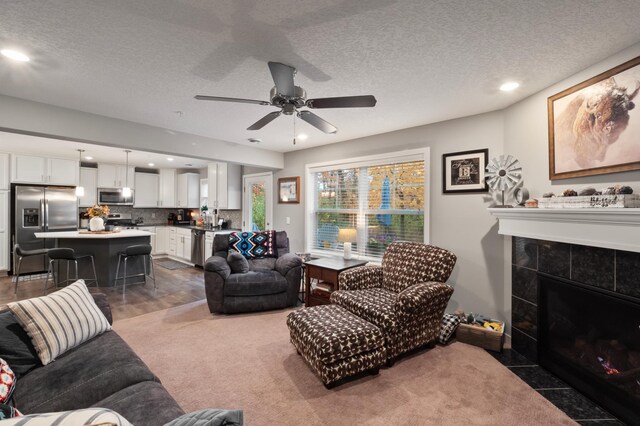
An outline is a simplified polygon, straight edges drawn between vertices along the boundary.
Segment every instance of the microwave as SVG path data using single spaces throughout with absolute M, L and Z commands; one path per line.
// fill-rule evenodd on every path
M 131 196 L 125 198 L 122 193 L 122 188 L 98 188 L 97 193 L 97 198 L 98 204 L 103 205 L 133 205 L 134 199 L 134 190 L 131 191 Z

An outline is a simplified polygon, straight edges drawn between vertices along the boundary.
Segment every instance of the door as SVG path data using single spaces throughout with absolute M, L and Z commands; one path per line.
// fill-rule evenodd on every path
M 272 173 L 266 173 L 252 174 L 243 176 L 243 231 L 260 231 L 272 229 L 273 201 L 273 178 Z
M 147 173 L 135 173 L 135 179 L 136 195 L 134 201 L 134 207 L 158 207 L 159 205 L 158 199 L 159 185 L 159 177 L 157 174 Z
M 33 183 L 46 183 L 46 164 L 47 160 L 45 158 L 32 156 L 20 155 L 13 155 L 12 182 Z
M 54 184 L 76 186 L 78 182 L 79 165 L 77 160 L 59 159 L 48 159 L 47 176 L 48 174 L 47 183 Z
M 159 176 L 160 181 L 159 184 L 159 197 L 160 207 L 171 208 L 176 207 L 176 171 L 173 169 L 161 169 Z
M 0 190 L 9 190 L 10 185 L 9 170 L 10 170 L 9 165 L 9 155 L 0 153 Z
M 79 207 L 91 207 L 97 203 L 97 169 L 93 168 L 86 168 L 84 167 L 80 169 L 80 184 L 84 189 L 84 196 L 79 197 Z
M 35 250 L 44 248 L 45 244 L 43 239 L 39 239 L 35 237 L 35 233 L 44 231 L 44 221 L 45 192 L 43 187 L 15 186 L 15 213 L 14 215 L 15 243 L 20 245 L 23 250 Z M 32 256 L 23 259 L 21 266 L 21 273 L 32 273 L 46 271 L 46 260 L 44 255 Z M 14 266 L 11 270 L 15 271 L 16 260 L 14 256 Z
M 54 231 L 77 230 L 79 217 L 77 203 L 77 197 L 73 188 L 67 188 L 47 187 L 45 191 L 45 225 L 46 231 Z
M 7 191 L 0 190 L 0 270 L 5 270 L 9 269 L 8 263 L 9 231 L 8 220 L 9 198 L 9 192 Z
M 114 188 L 118 187 L 118 178 L 117 176 L 118 166 L 110 164 L 98 164 L 98 188 Z

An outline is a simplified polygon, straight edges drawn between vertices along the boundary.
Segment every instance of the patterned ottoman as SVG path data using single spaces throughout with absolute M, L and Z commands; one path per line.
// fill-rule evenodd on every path
M 305 308 L 290 313 L 287 318 L 287 324 L 290 331 L 291 341 L 301 356 L 305 359 L 312 369 L 321 379 L 328 389 L 337 381 L 364 371 L 371 370 L 372 374 L 377 374 L 380 366 L 384 365 L 386 358 L 383 334 L 377 327 L 362 319 L 352 314 L 338 305 L 322 305 L 313 307 Z

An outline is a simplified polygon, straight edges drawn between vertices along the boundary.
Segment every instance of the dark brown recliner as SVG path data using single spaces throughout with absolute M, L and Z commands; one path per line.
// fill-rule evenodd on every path
M 384 334 L 387 359 L 390 363 L 399 355 L 410 350 L 436 342 L 444 311 L 453 292 L 452 288 L 445 284 L 455 266 L 456 256 L 447 250 L 430 245 L 407 242 L 399 242 L 390 244 L 383 257 L 382 266 L 366 266 L 349 269 L 339 274 L 340 290 L 331 294 L 331 302 L 344 308 L 361 318 L 379 327 Z
M 213 254 L 205 263 L 205 287 L 207 300 L 210 312 L 228 314 L 269 310 L 296 306 L 300 289 L 302 260 L 296 255 L 289 253 L 289 240 L 285 231 L 278 231 L 276 235 L 277 257 L 271 257 L 252 259 L 248 259 L 250 271 L 246 273 L 233 273 L 227 261 L 229 249 L 229 234 L 215 234 L 213 244 Z

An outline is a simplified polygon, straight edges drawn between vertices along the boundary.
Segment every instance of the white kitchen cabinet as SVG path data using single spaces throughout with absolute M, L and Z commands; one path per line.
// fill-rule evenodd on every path
M 139 208 L 152 208 L 159 207 L 159 174 L 135 172 L 135 186 L 136 190 L 134 196 L 134 207 Z
M 9 163 L 9 154 L 0 153 L 0 190 L 9 190 L 10 186 Z
M 133 166 L 127 167 L 123 165 L 99 163 L 98 166 L 98 188 L 119 188 L 123 187 L 128 183 L 129 187 L 133 189 L 135 188 L 135 169 Z
M 77 186 L 79 182 L 79 168 L 80 166 L 77 160 L 59 159 L 52 158 L 47 160 L 47 179 L 46 183 L 60 185 L 70 185 Z
M 156 229 L 155 250 L 155 254 L 169 254 L 169 246 L 170 228 L 165 226 L 157 226 Z
M 169 237 L 168 254 L 172 256 L 176 256 L 177 254 L 177 229 L 174 227 L 169 227 Z
M 212 232 L 206 232 L 205 239 L 205 261 L 214 254 L 213 253 L 213 241 L 214 233 Z
M 174 208 L 177 206 L 176 193 L 176 178 L 177 174 L 175 169 L 160 169 L 159 174 L 159 207 L 168 208 Z
M 84 189 L 84 196 L 79 197 L 79 207 L 90 207 L 97 204 L 97 179 L 98 173 L 96 168 L 80 167 L 80 184 Z
M 176 228 L 176 252 L 175 256 L 186 260 L 190 260 L 191 256 L 191 229 Z
M 150 245 L 152 246 L 152 250 L 151 254 L 154 255 L 156 254 L 156 244 L 157 238 L 156 231 L 156 227 L 139 227 L 136 229 L 143 231 L 149 232 L 150 234 Z
M 200 208 L 199 203 L 199 196 L 200 176 L 196 173 L 184 173 L 179 175 L 178 174 L 177 197 L 177 203 L 176 207 L 183 208 L 191 208 L 196 209 Z
M 10 229 L 8 221 L 9 201 L 9 191 L 0 191 L 0 270 L 9 270 L 9 253 Z
M 50 158 L 26 155 L 12 155 L 11 181 L 17 183 L 27 183 L 46 184 L 67 185 L 74 186 L 78 185 L 79 179 L 79 164 L 77 160 Z
M 216 162 L 208 164 L 208 207 L 211 209 L 219 209 L 240 210 L 242 207 L 242 177 L 241 166 L 233 164 Z

